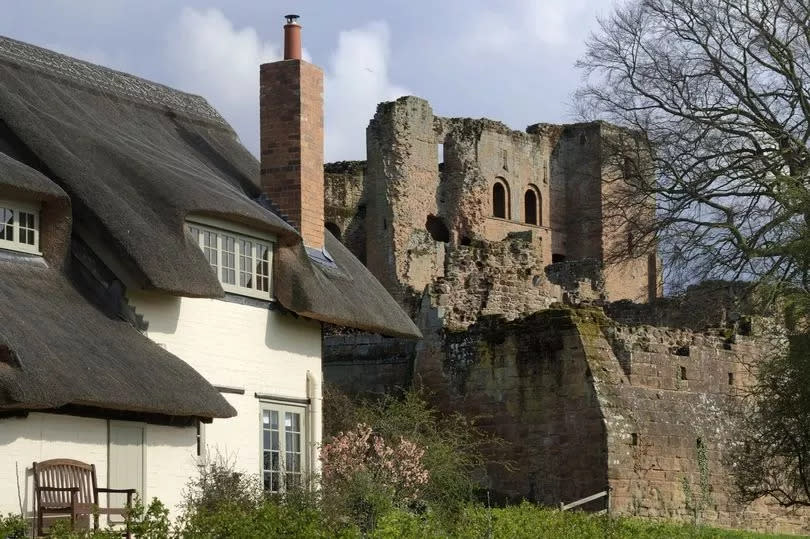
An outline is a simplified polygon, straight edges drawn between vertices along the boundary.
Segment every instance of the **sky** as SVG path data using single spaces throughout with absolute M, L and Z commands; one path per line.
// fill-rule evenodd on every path
M 574 121 L 572 95 L 582 79 L 574 64 L 584 51 L 585 38 L 597 27 L 597 17 L 608 15 L 615 0 L 455 0 L 433 1 L 355 0 L 331 1 L 225 0 L 0 0 L 0 34 L 133 74 L 205 97 L 231 124 L 248 150 L 258 153 L 258 64 L 281 58 L 283 14 L 299 13 L 305 58 L 325 69 L 325 160 L 365 159 L 365 129 L 379 102 L 392 100 L 405 94 L 427 98 L 437 116 L 491 117 L 519 130 L 538 122 Z

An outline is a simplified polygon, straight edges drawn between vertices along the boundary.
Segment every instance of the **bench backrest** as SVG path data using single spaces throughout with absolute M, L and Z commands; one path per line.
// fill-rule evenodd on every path
M 54 459 L 33 463 L 33 471 L 35 491 L 39 502 L 47 504 L 70 504 L 71 496 L 69 491 L 40 491 L 39 487 L 49 487 L 66 488 L 75 487 L 79 489 L 77 495 L 77 503 L 84 504 L 97 504 L 96 495 L 97 490 L 95 465 L 70 459 Z

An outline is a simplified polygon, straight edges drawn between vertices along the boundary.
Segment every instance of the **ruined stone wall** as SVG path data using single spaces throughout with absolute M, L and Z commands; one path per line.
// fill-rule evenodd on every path
M 429 290 L 431 306 L 436 306 L 444 328 L 453 331 L 460 331 L 472 324 L 481 316 L 498 315 L 510 320 L 548 308 L 551 303 L 563 297 L 560 287 L 553 284 L 542 272 L 542 240 L 531 231 L 510 233 L 504 240 L 496 242 L 474 241 L 468 246 L 449 246 L 446 254 L 444 276 L 436 280 Z
M 606 123 L 599 123 L 601 178 L 600 186 L 602 241 L 602 259 L 605 263 L 606 292 L 611 300 L 628 299 L 638 302 L 646 302 L 658 296 L 662 290 L 654 229 L 656 202 L 644 189 L 638 189 L 639 178 L 646 176 L 651 181 L 654 174 L 649 154 L 639 147 L 637 135 Z
M 577 330 L 567 310 L 547 310 L 519 320 L 507 321 L 501 317 L 483 317 L 463 332 L 445 332 L 440 338 L 430 334 L 421 347 L 415 372 L 418 379 L 436 393 L 439 405 L 446 410 L 460 411 L 477 420 L 480 426 L 504 440 L 507 444 L 490 452 L 486 482 L 495 500 L 524 498 L 550 505 L 576 500 L 604 489 L 607 485 L 605 430 L 595 393 L 589 381 L 589 372 Z M 503 463 L 510 463 L 511 470 L 504 469 Z
M 729 451 L 734 442 L 740 400 L 751 380 L 751 366 L 769 345 L 755 338 L 718 332 L 615 324 L 599 308 L 554 308 L 508 322 L 504 317 L 482 316 L 464 331 L 434 331 L 419 345 L 415 367 L 415 378 L 432 390 L 440 407 L 477 418 L 481 426 L 503 438 L 507 445 L 490 453 L 487 484 L 497 498 L 526 498 L 547 504 L 572 501 L 612 487 L 611 511 L 620 514 L 691 521 L 697 516 L 704 523 L 718 526 L 789 532 L 810 532 L 808 513 L 790 513 L 763 499 L 747 506 L 737 502 Z M 517 467 L 511 472 L 499 464 L 509 460 Z M 604 501 L 592 504 L 590 509 L 602 509 Z
M 596 325 L 580 325 L 579 329 L 606 425 L 608 478 L 612 489 L 612 507 L 617 513 L 659 518 L 695 520 L 718 526 L 788 532 L 810 532 L 809 512 L 791 514 L 765 499 L 745 506 L 737 501 L 733 478 L 734 470 L 729 451 L 734 444 L 740 400 L 751 380 L 751 367 L 770 346 L 770 341 L 677 329 L 618 325 L 606 320 Z
M 408 339 L 387 338 L 379 335 L 357 332 L 353 332 L 349 334 L 324 336 L 323 345 L 325 351 L 323 363 L 324 379 L 333 385 L 350 394 L 385 394 L 410 385 L 413 371 L 414 350 L 418 342 Z
M 446 216 L 451 228 L 461 237 L 501 241 L 508 233 L 533 230 L 547 248 L 544 259 L 551 261 L 551 238 L 550 213 L 551 199 L 549 183 L 550 177 L 549 162 L 551 151 L 550 138 L 544 134 L 515 131 L 499 122 L 482 119 L 436 117 L 435 123 L 438 139 L 444 143 L 444 162 L 439 197 L 441 213 Z M 506 218 L 493 218 L 492 191 L 496 180 L 507 187 Z M 525 196 L 530 189 L 538 198 L 536 224 L 526 223 Z
M 721 328 L 733 333 L 750 334 L 752 321 L 751 313 L 755 311 L 747 294 L 749 287 L 743 283 L 734 283 L 722 281 L 709 281 L 689 287 L 682 295 L 658 298 L 649 303 L 636 303 L 629 301 L 613 302 L 605 305 L 605 311 L 612 319 L 619 323 L 632 326 L 643 325 L 683 328 L 699 331 L 704 331 L 711 328 Z
M 367 130 L 367 163 L 363 177 L 360 163 L 339 163 L 326 166 L 326 206 L 330 217 L 355 253 L 366 256 L 369 269 L 412 314 L 425 287 L 442 275 L 442 246 L 437 244 L 466 245 L 475 240 L 501 241 L 511 233 L 530 231 L 541 240 L 543 265 L 564 260 L 596 259 L 604 264 L 606 298 L 613 300 L 626 298 L 645 302 L 658 281 L 657 256 L 647 257 L 651 248 L 639 249 L 630 260 L 607 260 L 608 252 L 632 242 L 632 235 L 625 225 L 610 226 L 604 221 L 619 170 L 602 155 L 606 135 L 615 139 L 621 131 L 600 122 L 566 125 L 536 124 L 523 131 L 512 130 L 500 122 L 485 119 L 447 118 L 434 115 L 428 101 L 410 96 L 380 105 Z M 498 182 L 507 189 L 506 218 L 494 217 L 493 189 Z M 527 223 L 527 192 L 537 197 L 537 224 Z M 359 247 L 364 237 L 358 228 L 364 228 L 365 250 Z M 440 171 L 438 159 L 441 144 L 443 159 Z
M 325 226 L 364 264 L 366 260 L 366 225 L 365 220 L 366 210 L 365 189 L 366 161 L 345 161 L 326 164 L 324 168 L 325 196 Z
M 601 184 L 600 135 L 599 124 L 575 124 L 564 126 L 560 129 L 550 161 L 552 184 L 554 188 L 552 202 L 552 227 L 556 230 L 564 231 L 564 240 L 553 243 L 554 253 L 562 255 L 568 260 L 588 258 L 602 260 Z M 539 129 L 540 125 L 532 128 Z
M 414 294 L 420 294 L 424 288 L 437 274 L 440 267 L 436 262 L 436 243 L 426 229 L 427 216 L 438 214 L 437 197 L 439 186 L 438 153 L 432 110 L 427 101 L 416 98 L 402 98 L 394 102 L 380 104 L 367 129 L 367 164 L 366 215 L 367 267 L 397 300 L 410 311 Z

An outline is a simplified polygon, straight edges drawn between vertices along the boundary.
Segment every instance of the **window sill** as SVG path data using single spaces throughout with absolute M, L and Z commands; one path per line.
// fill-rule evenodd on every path
M 537 229 L 551 231 L 550 227 L 543 225 L 536 225 L 508 219 L 489 216 L 487 219 L 511 224 L 525 227 Z
M 41 252 L 36 248 L 32 246 L 27 246 L 11 242 L 0 240 L 0 249 L 11 252 L 33 256 L 43 256 L 42 252 Z
M 240 293 L 236 293 L 226 290 L 225 297 L 223 298 L 218 298 L 219 300 L 242 305 L 246 305 L 263 308 L 273 308 L 277 303 L 276 299 L 267 297 L 260 298 L 253 296 L 245 295 Z

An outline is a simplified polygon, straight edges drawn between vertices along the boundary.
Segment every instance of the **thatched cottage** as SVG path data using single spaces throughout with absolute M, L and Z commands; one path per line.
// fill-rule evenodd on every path
M 67 457 L 96 465 L 99 485 L 135 489 L 145 498 L 157 497 L 173 508 L 205 451 L 225 454 L 242 470 L 261 475 L 267 490 L 280 490 L 317 468 L 317 445 L 321 437 L 321 322 L 389 335 L 417 337 L 420 332 L 374 277 L 323 227 L 323 72 L 300 59 L 300 40 L 288 43 L 285 60 L 261 66 L 261 164 L 243 147 L 226 121 L 203 98 L 0 36 L 0 304 L 0 512 L 33 513 L 32 462 Z M 294 23 L 286 31 L 295 38 L 299 29 Z

